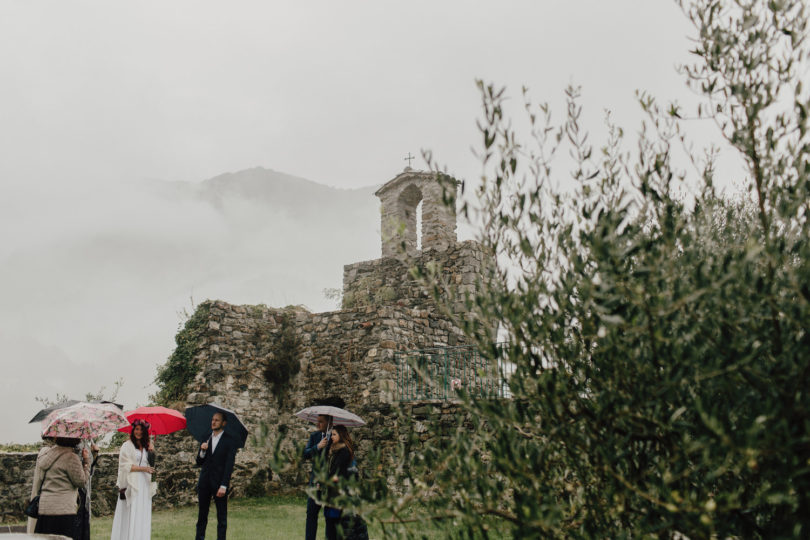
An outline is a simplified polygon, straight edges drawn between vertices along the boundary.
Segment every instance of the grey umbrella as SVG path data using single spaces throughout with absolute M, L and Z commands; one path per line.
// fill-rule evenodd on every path
M 357 427 L 365 425 L 365 421 L 355 414 L 341 408 L 325 405 L 316 405 L 301 410 L 294 414 L 301 419 L 314 423 L 318 422 L 318 416 L 329 416 L 332 420 L 332 425 L 342 425 L 348 427 Z

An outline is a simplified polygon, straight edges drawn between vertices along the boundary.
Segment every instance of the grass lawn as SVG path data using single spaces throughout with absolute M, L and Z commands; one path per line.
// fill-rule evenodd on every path
M 230 499 L 228 507 L 228 540 L 291 540 L 304 537 L 306 509 L 306 497 L 274 497 L 250 499 Z M 194 537 L 197 512 L 195 505 L 168 510 L 154 509 L 152 516 L 152 540 L 187 540 Z M 92 518 L 91 527 L 91 539 L 96 540 L 105 540 L 110 538 L 112 523 L 112 516 Z M 420 538 L 441 539 L 447 537 L 444 533 L 430 523 L 409 523 L 406 528 Z M 210 510 L 206 538 L 216 539 L 216 510 L 212 502 Z M 322 512 L 319 518 L 318 539 L 325 539 L 325 526 Z M 382 531 L 378 528 L 369 528 L 369 535 L 372 540 L 383 538 Z M 508 535 L 490 531 L 489 538 L 508 538 Z
M 295 497 L 274 497 L 255 499 L 233 499 L 228 502 L 228 540 L 259 540 L 282 539 L 288 540 L 303 537 L 305 525 L 306 499 Z M 197 513 L 196 505 L 170 510 L 154 509 L 152 517 L 152 540 L 187 540 L 194 537 Z M 112 516 L 94 518 L 91 524 L 91 538 L 98 540 L 109 538 L 112 526 Z M 216 538 L 216 508 L 212 501 L 206 533 L 206 538 Z M 319 538 L 323 537 L 324 525 L 323 517 L 321 514 L 319 526 Z

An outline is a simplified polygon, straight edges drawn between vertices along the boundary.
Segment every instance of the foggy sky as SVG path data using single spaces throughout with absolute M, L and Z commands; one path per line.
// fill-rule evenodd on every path
M 264 234 L 261 246 L 235 233 L 223 215 L 198 202 L 170 200 L 154 192 L 152 180 L 197 182 L 227 172 L 262 166 L 344 189 L 383 183 L 402 170 L 405 155 L 427 149 L 457 177 L 473 179 L 481 172 L 469 149 L 479 143 L 475 123 L 481 112 L 476 78 L 508 86 L 514 115 L 519 116 L 521 86 L 527 86 L 536 100 L 550 102 L 559 121 L 564 114 L 563 89 L 570 83 L 582 85 L 585 123 L 598 140 L 605 108 L 629 134 L 637 130 L 641 115 L 632 92 L 644 89 L 664 99 L 689 97 L 674 65 L 688 60 L 690 26 L 672 1 L 537 0 L 492 2 L 452 1 L 338 1 L 136 2 L 7 0 L 0 4 L 0 349 L 5 375 L 0 381 L 0 407 L 5 413 L 0 442 L 36 440 L 38 430 L 24 424 L 38 409 L 33 396 L 80 395 L 124 377 L 120 399 L 129 407 L 145 403 L 156 368 L 171 353 L 180 311 L 194 301 L 217 298 L 236 303 L 305 304 L 318 311 L 332 308 L 320 289 L 338 286 L 342 267 L 335 268 L 332 282 L 316 283 L 294 279 L 311 260 L 281 235 Z M 249 214 L 259 229 L 279 224 L 253 207 Z M 363 245 L 346 256 L 379 257 L 378 247 Z M 239 264 L 217 267 L 230 253 Z

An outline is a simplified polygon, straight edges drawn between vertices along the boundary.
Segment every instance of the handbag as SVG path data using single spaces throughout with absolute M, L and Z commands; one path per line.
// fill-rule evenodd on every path
M 344 513 L 340 520 L 339 524 L 343 532 L 343 538 L 347 540 L 369 540 L 369 536 L 366 522 L 360 515 L 349 513 Z
M 29 517 L 34 518 L 38 518 L 39 506 L 40 495 L 39 494 L 29 501 L 29 502 L 24 509 L 24 514 Z
M 337 519 L 341 517 L 342 511 L 341 509 L 328 506 L 324 508 L 324 517 L 331 519 Z

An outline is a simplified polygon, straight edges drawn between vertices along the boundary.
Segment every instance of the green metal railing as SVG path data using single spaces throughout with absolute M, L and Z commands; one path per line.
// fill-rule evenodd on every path
M 476 398 L 502 398 L 509 397 L 508 378 L 512 371 L 502 358 L 489 359 L 482 356 L 477 348 L 470 346 L 459 346 L 455 347 L 438 347 L 416 350 L 395 352 L 394 358 L 396 367 L 395 396 L 396 401 L 433 400 L 445 400 L 458 398 L 460 390 Z

